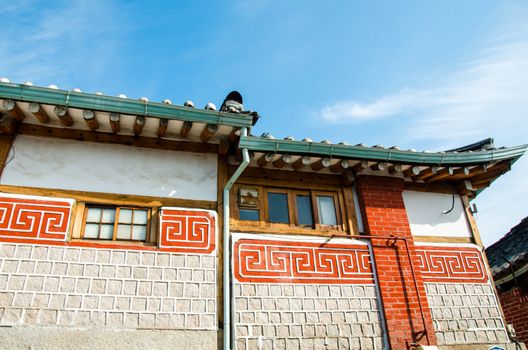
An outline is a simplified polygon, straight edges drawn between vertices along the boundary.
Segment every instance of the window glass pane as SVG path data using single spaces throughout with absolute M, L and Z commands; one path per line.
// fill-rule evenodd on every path
M 87 218 L 86 221 L 89 222 L 95 222 L 99 223 L 101 218 L 101 208 L 88 208 Z
M 102 222 L 105 223 L 111 223 L 113 224 L 115 220 L 115 209 L 103 209 L 102 218 Z
M 99 234 L 99 225 L 97 224 L 86 224 L 84 234 L 84 238 L 93 239 L 94 239 L 98 238 Z
M 323 225 L 337 225 L 336 210 L 335 212 L 334 198 L 331 196 L 317 196 L 318 209 L 320 224 Z
M 118 224 L 117 235 L 117 239 L 124 240 L 130 240 L 131 238 L 131 225 Z
M 113 239 L 113 230 L 114 226 L 113 224 L 107 225 L 109 224 L 102 224 L 101 227 L 99 238 L 102 239 Z
M 119 223 L 131 223 L 132 221 L 132 210 L 130 209 L 120 209 L 119 218 Z
M 271 223 L 284 223 L 289 224 L 289 212 L 288 207 L 287 194 L 281 193 L 276 193 L 268 192 L 268 201 L 269 219 Z
M 147 210 L 136 210 L 138 209 L 134 210 L 134 218 L 133 220 L 134 224 L 147 224 L 148 217 L 147 212 Z
M 258 221 L 259 219 L 259 210 L 249 209 L 240 209 L 240 214 L 239 212 L 240 220 L 254 221 Z
M 145 240 L 146 238 L 146 226 L 133 226 L 132 239 L 135 240 Z
M 299 225 L 304 225 L 313 226 L 312 208 L 311 201 L 311 197 L 307 195 L 296 195 L 296 200 L 298 220 Z

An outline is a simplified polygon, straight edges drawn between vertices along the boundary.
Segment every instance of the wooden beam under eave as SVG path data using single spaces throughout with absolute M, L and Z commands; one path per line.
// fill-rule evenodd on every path
M 136 116 L 135 122 L 133 128 L 133 132 L 136 137 L 140 135 L 144 127 L 145 123 L 146 120 L 144 116 Z
M 311 157 L 307 156 L 302 156 L 294 162 L 292 163 L 292 167 L 294 170 L 298 170 L 310 164 L 311 162 Z
M 264 167 L 274 158 L 274 154 L 272 153 L 265 153 L 258 159 L 257 163 L 259 167 Z
M 24 114 L 17 105 L 15 101 L 11 99 L 7 99 L 3 101 L 3 108 L 5 109 L 5 113 L 9 116 L 18 121 L 21 122 L 25 119 L 25 115 Z
M 160 120 L 159 118 L 159 123 L 157 132 L 157 136 L 160 138 L 165 137 L 167 131 L 168 125 L 168 119 L 162 118 Z
M 69 127 L 73 125 L 74 123 L 73 118 L 69 115 L 67 107 L 58 105 L 59 106 L 55 106 L 54 111 L 57 117 L 60 121 L 63 126 Z
M 378 162 L 370 166 L 370 170 L 371 169 L 375 171 L 383 171 L 387 167 L 387 163 L 382 162 Z
M 291 164 L 293 160 L 292 161 L 292 156 L 288 154 L 285 154 L 281 156 L 276 160 L 272 163 L 275 168 L 282 168 L 287 164 Z
M 436 175 L 431 176 L 424 180 L 426 182 L 432 182 L 436 181 L 441 180 L 450 176 L 454 174 L 455 168 L 450 166 L 448 166 L 438 171 Z
M 109 115 L 109 120 L 111 128 L 113 133 L 118 133 L 120 130 L 120 114 L 111 112 Z
M 201 133 L 200 138 L 202 142 L 206 142 L 210 140 L 213 135 L 218 131 L 219 127 L 218 125 L 214 124 L 207 124 L 204 128 Z
M 331 160 L 330 158 L 323 158 L 311 164 L 311 168 L 313 171 L 317 171 L 321 170 L 330 166 Z
M 341 160 L 334 164 L 329 167 L 330 171 L 336 173 L 340 173 L 346 169 L 348 169 L 350 165 L 348 160 L 344 159 Z
M 480 174 L 485 174 L 487 171 L 491 166 L 491 164 L 482 164 L 484 165 L 480 165 L 469 167 L 467 167 L 468 171 L 464 169 L 464 171 L 455 171 L 454 175 L 450 177 L 450 180 L 464 180 Z
M 15 134 L 17 130 L 19 123 L 19 121 L 8 115 L 3 115 L 0 119 L 0 133 L 5 134 Z
M 402 172 L 403 170 L 402 165 L 400 164 L 394 164 L 390 166 L 389 165 L 388 170 L 389 174 L 394 175 Z
M 362 171 L 363 170 L 368 168 L 368 161 L 364 160 L 360 161 L 353 166 L 352 165 L 352 170 L 354 173 L 358 173 Z
M 98 129 L 99 128 L 99 124 L 94 112 L 90 110 L 84 110 L 83 113 L 83 117 L 86 123 L 90 130 L 94 131 Z
M 40 122 L 45 124 L 49 123 L 50 119 L 49 115 L 47 113 L 42 107 L 39 103 L 33 102 L 29 104 L 28 108 L 29 112 L 33 114 Z
M 492 167 L 488 168 L 487 172 L 475 176 L 469 179 L 474 187 L 477 187 L 485 183 L 490 182 L 504 173 L 510 170 L 511 166 L 510 162 L 506 160 L 498 163 Z
M 407 178 L 419 175 L 421 171 L 421 169 L 419 166 L 415 165 L 413 166 L 411 166 L 403 172 L 404 176 L 405 177 Z
M 180 137 L 183 138 L 188 138 L 188 137 L 193 125 L 193 123 L 189 121 L 184 121 L 181 127 L 180 132 Z

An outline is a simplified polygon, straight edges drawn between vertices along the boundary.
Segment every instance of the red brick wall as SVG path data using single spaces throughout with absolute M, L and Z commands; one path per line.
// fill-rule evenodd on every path
M 435 345 L 436 341 L 433 325 L 422 278 L 402 195 L 403 189 L 403 180 L 385 177 L 369 176 L 359 176 L 357 180 L 357 189 L 367 234 L 375 236 L 394 236 L 407 238 L 416 278 L 417 285 L 425 320 L 426 336 L 419 337 L 424 328 L 420 310 L 420 306 L 404 241 L 388 241 L 384 239 L 373 239 L 372 242 L 381 295 L 387 326 L 391 349 L 407 349 L 411 343 L 417 342 L 423 345 Z
M 513 325 L 517 335 L 518 339 L 528 345 L 528 295 L 523 295 L 518 288 L 514 288 L 511 290 L 503 293 L 499 293 L 499 298 L 507 323 Z

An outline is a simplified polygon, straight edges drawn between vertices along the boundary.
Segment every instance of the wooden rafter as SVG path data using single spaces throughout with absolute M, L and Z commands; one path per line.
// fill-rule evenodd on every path
M 180 132 L 180 137 L 183 138 L 187 138 L 192 128 L 193 124 L 192 122 L 188 121 L 184 121 L 181 127 Z
M 99 124 L 94 112 L 90 110 L 84 110 L 83 113 L 83 117 L 86 123 L 90 130 L 94 131 L 98 129 L 99 128 Z
M 160 138 L 165 137 L 167 131 L 168 125 L 168 119 L 161 118 L 160 120 L 159 118 L 159 123 L 157 132 L 157 136 Z
M 213 135 L 217 132 L 219 128 L 218 125 L 214 124 L 207 124 L 204 128 L 201 133 L 200 138 L 202 142 L 206 142 L 210 140 Z
M 110 113 L 109 116 L 109 120 L 111 128 L 113 133 L 118 133 L 120 130 L 120 114 L 116 113 Z
M 39 103 L 33 102 L 29 104 L 28 108 L 29 112 L 33 114 L 41 123 L 49 123 L 50 119 L 49 115 L 47 113 L 42 107 Z
M 14 100 L 10 99 L 5 99 L 3 102 L 3 107 L 7 115 L 20 122 L 22 122 L 25 118 L 25 116 Z
M 358 173 L 362 171 L 363 170 L 368 168 L 368 161 L 364 160 L 360 161 L 353 166 L 352 167 L 352 171 L 356 173 Z
M 382 171 L 386 169 L 387 165 L 388 164 L 383 162 L 379 162 L 370 166 L 370 170 L 371 169 L 375 171 Z
M 331 160 L 330 158 L 321 158 L 321 159 L 311 164 L 311 166 L 312 170 L 317 171 L 322 170 L 320 169 L 326 168 L 330 166 Z
M 441 180 L 450 176 L 454 174 L 455 168 L 450 166 L 448 166 L 438 171 L 436 174 L 425 179 L 423 180 L 427 182 L 432 182 L 436 181 Z
M 287 154 L 283 154 L 285 155 L 280 156 L 277 160 L 273 161 L 273 166 L 276 168 L 282 168 L 287 164 L 291 164 L 293 160 L 291 155 Z
M 411 166 L 403 172 L 404 176 L 405 177 L 409 177 L 416 176 L 420 174 L 421 170 L 419 166 L 413 165 L 415 166 Z
M 418 175 L 412 176 L 412 180 L 414 181 L 418 181 L 427 179 L 427 178 L 437 174 L 440 168 L 441 167 L 435 166 L 430 166 L 430 167 L 420 172 Z
M 335 173 L 339 173 L 349 168 L 350 165 L 348 160 L 344 159 L 341 160 L 334 164 L 329 167 L 330 171 Z
M 292 164 L 293 169 L 298 170 L 310 164 L 311 162 L 311 158 L 308 156 L 302 156 L 294 162 Z
M 65 106 L 57 105 L 59 106 L 55 106 L 54 111 L 56 115 L 62 124 L 63 126 L 70 127 L 74 124 L 74 122 L 73 118 L 69 115 L 68 110 L 69 109 Z
M 390 166 L 389 165 L 388 170 L 389 174 L 394 175 L 398 173 L 401 173 L 403 169 L 401 164 L 394 164 Z
M 274 154 L 272 153 L 265 153 L 258 159 L 257 163 L 259 167 L 263 167 L 267 165 L 274 157 Z
M 144 127 L 146 121 L 144 116 L 136 116 L 135 122 L 133 128 L 133 132 L 135 136 L 139 136 L 141 133 Z

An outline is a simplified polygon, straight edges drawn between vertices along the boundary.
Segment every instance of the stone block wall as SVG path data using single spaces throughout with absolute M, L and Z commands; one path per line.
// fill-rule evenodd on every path
M 433 318 L 438 343 L 442 345 L 508 342 L 508 338 L 497 301 L 494 293 L 491 284 L 479 284 L 469 283 L 465 284 L 449 283 L 426 283 L 427 294 Z
M 417 253 L 433 320 L 436 337 L 439 345 L 505 343 L 509 342 L 505 326 L 498 303 L 480 248 L 476 245 L 466 244 L 428 244 L 426 245 L 417 245 Z
M 345 240 L 292 237 L 266 236 L 236 234 L 234 238 L 234 317 L 236 350 L 255 349 L 383 349 L 383 335 L 376 289 L 371 268 L 367 243 L 350 240 Z
M 107 328 L 178 329 L 216 329 L 216 257 L 211 255 L 185 254 L 151 251 L 133 251 L 129 250 L 48 246 L 32 244 L 0 243 L 0 326 L 19 325 L 103 326 Z

